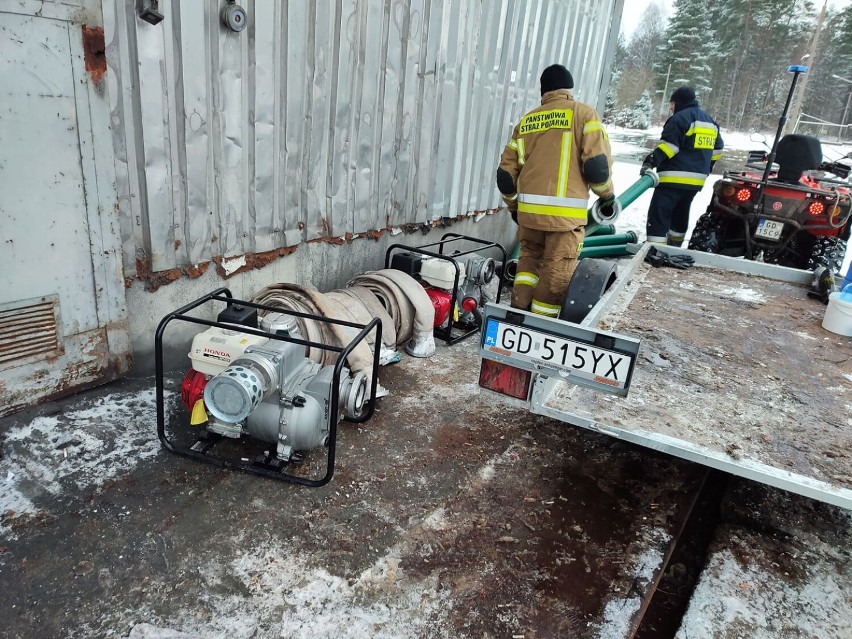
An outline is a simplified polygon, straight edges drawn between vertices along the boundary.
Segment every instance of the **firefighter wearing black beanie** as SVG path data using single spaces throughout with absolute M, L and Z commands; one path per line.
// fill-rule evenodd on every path
M 509 211 L 518 224 L 517 239 L 521 246 L 512 295 L 512 307 L 551 317 L 558 317 L 566 289 L 575 270 L 584 236 L 590 190 L 600 198 L 602 210 L 614 211 L 615 201 L 611 173 L 611 149 L 602 122 L 592 106 L 576 101 L 570 91 L 575 85 L 569 70 L 558 63 L 545 68 L 540 77 L 541 104 L 525 114 L 515 126 L 502 154 L 497 174 L 497 184 Z
M 573 77 L 566 67 L 558 64 L 554 64 L 546 68 L 542 73 L 540 78 L 541 90 L 541 95 L 553 90 L 564 89 L 572 89 L 574 85 Z
M 672 114 L 663 127 L 660 140 L 653 152 L 644 159 L 640 174 L 656 169 L 659 183 L 654 190 L 646 221 L 646 238 L 647 242 L 681 246 L 685 239 L 688 228 L 691 204 L 696 194 L 701 190 L 716 161 L 721 157 L 724 146 L 719 127 L 713 118 L 701 109 L 694 90 L 688 86 L 681 86 L 670 95 Z

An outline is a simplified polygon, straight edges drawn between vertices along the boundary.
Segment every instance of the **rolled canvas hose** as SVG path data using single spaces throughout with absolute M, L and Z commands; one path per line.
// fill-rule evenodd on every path
M 397 344 L 407 341 L 411 336 L 414 324 L 414 310 L 403 290 L 391 280 L 371 273 L 356 276 L 346 287 L 354 285 L 364 287 L 371 291 L 384 307 L 391 318 L 396 330 Z
M 369 321 L 374 317 L 378 317 L 382 323 L 382 341 L 385 346 L 392 348 L 396 348 L 397 343 L 396 328 L 393 320 L 385 308 L 373 292 L 367 288 L 360 286 L 353 286 L 348 288 L 338 289 L 331 292 L 340 295 L 345 295 L 367 310 L 366 322 L 359 320 L 359 323 L 365 323 Z
M 408 274 L 395 269 L 385 269 L 361 275 L 352 280 L 349 285 L 360 285 L 370 289 L 383 303 L 397 326 L 397 344 L 404 342 L 406 351 L 414 357 L 428 357 L 434 353 L 435 347 L 433 332 L 434 324 L 434 307 L 422 286 Z
M 325 297 L 332 300 L 340 306 L 341 310 L 347 314 L 350 322 L 361 324 L 367 324 L 374 318 L 362 300 L 357 296 L 347 294 L 344 289 L 339 289 L 326 292 Z M 371 349 L 375 343 L 375 332 L 370 332 L 365 338 Z
M 294 310 L 346 321 L 355 321 L 344 305 L 338 301 L 315 290 L 288 283 L 278 283 L 264 288 L 256 294 L 251 301 L 287 310 Z M 296 317 L 300 331 L 307 340 L 340 346 L 346 346 L 358 332 L 353 328 Z M 362 341 L 351 351 L 348 362 L 349 367 L 352 371 L 365 373 L 371 379 L 373 355 L 368 345 Z M 338 354 L 328 350 L 308 348 L 307 357 L 325 366 L 334 364 Z
M 320 309 L 315 305 L 309 296 L 303 294 L 296 285 L 275 284 L 266 287 L 255 294 L 251 301 L 281 309 L 285 312 L 289 310 L 317 315 L 321 315 Z M 306 340 L 319 343 L 328 343 L 333 339 L 326 324 L 299 317 L 295 317 L 299 332 Z M 308 347 L 306 356 L 313 361 L 324 365 L 328 352 L 321 349 Z M 261 316 L 265 315 L 265 311 L 260 311 Z

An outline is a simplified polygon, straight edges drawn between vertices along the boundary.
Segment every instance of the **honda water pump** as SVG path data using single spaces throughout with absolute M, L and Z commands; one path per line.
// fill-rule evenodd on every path
M 240 332 L 238 324 L 232 328 L 212 327 L 194 337 L 189 355 L 193 366 L 184 377 L 181 389 L 182 401 L 192 411 L 191 424 L 205 424 L 208 432 L 235 439 L 245 435 L 275 445 L 275 456 L 284 462 L 298 460 L 300 452 L 327 445 L 329 417 L 331 411 L 336 423 L 343 416 L 352 419 L 359 418 L 368 393 L 366 376 L 362 373 L 351 374 L 345 366 L 340 376 L 337 405 L 331 407 L 334 366 L 322 366 L 307 357 L 305 345 Z M 260 319 L 260 327 L 269 334 L 301 339 L 295 317 L 282 313 L 269 313 Z

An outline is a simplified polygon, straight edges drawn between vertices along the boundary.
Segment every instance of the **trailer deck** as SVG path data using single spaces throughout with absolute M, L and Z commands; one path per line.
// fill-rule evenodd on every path
M 652 267 L 642 260 L 647 249 L 641 249 L 582 324 L 642 340 L 628 397 L 613 397 L 551 377 L 538 377 L 530 401 L 532 412 L 556 418 L 566 422 L 852 510 L 852 340 L 821 328 L 825 306 L 807 296 L 807 272 L 689 251 L 697 265 L 686 270 Z

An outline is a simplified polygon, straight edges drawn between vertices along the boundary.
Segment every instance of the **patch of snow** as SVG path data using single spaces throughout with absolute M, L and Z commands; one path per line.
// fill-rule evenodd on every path
M 330 574 L 327 570 L 309 565 L 302 556 L 279 544 L 248 548 L 226 565 L 211 562 L 201 568 L 205 582 L 199 593 L 200 605 L 188 607 L 178 617 L 163 621 L 181 632 L 210 638 L 247 639 L 257 637 L 286 637 L 293 639 L 339 638 L 344 639 L 413 639 L 424 636 L 437 637 L 448 636 L 448 631 L 441 632 L 441 619 L 445 619 L 452 606 L 449 590 L 439 590 L 435 581 L 408 580 L 398 567 L 400 548 L 394 548 L 355 580 L 349 580 Z M 141 609 L 127 613 L 149 622 L 157 622 L 155 611 Z
M 852 609 L 849 605 L 850 593 L 848 575 L 840 574 L 826 566 L 814 567 L 803 577 L 794 579 L 777 575 L 754 563 L 740 563 L 729 549 L 725 548 L 711 557 L 692 598 L 677 635 L 678 639 L 709 639 L 724 636 L 740 636 L 752 639 L 775 639 L 782 636 L 811 637 L 851 637 Z
M 432 530 L 444 530 L 448 524 L 446 520 L 444 507 L 440 507 L 435 510 L 426 517 L 423 522 L 423 527 Z
M 766 298 L 758 292 L 752 289 L 746 288 L 739 289 L 731 288 L 721 289 L 720 294 L 728 298 L 748 302 L 752 302 L 761 303 L 766 301 Z
M 615 597 L 609 600 L 604 609 L 604 620 L 595 635 L 599 639 L 621 639 L 628 636 L 632 620 L 642 604 L 642 599 L 637 595 L 627 597 Z M 651 581 L 654 575 L 654 571 L 663 565 L 663 552 L 671 538 L 667 531 L 660 529 L 652 529 L 647 534 L 647 540 L 641 554 L 633 558 L 625 569 L 638 582 L 645 584 Z
M 156 431 L 155 389 L 150 389 L 135 393 L 116 393 L 97 399 L 91 407 L 65 413 L 59 416 L 37 417 L 28 424 L 6 432 L 4 439 L 5 456 L 0 461 L 0 477 L 5 477 L 0 495 L 0 513 L 14 512 L 15 516 L 37 513 L 41 509 L 38 504 L 41 497 L 56 497 L 62 493 L 62 482 L 71 481 L 80 489 L 97 488 L 113 478 L 125 474 L 142 460 L 151 458 L 160 452 L 161 447 Z M 166 390 L 166 401 L 174 394 Z M 26 454 L 17 454 L 25 448 Z

